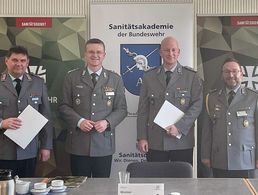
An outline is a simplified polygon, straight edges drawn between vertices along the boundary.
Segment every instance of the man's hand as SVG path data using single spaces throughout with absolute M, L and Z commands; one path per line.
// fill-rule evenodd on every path
M 165 128 L 165 130 L 166 130 L 168 135 L 176 137 L 176 136 L 180 134 L 176 126 L 175 125 L 171 125 Z
M 47 161 L 50 157 L 50 150 L 46 149 L 40 149 L 39 153 L 39 157 L 38 157 L 40 161 Z
M 106 130 L 107 126 L 108 128 L 108 124 L 107 120 L 101 120 L 96 122 L 95 122 L 94 126 L 95 130 L 99 133 L 101 133 Z
M 18 118 L 7 118 L 9 119 L 2 120 L 2 128 L 5 129 L 13 129 L 15 130 L 21 127 L 22 125 L 22 121 Z
M 143 139 L 141 140 L 139 140 L 137 145 L 138 149 L 141 153 L 147 153 L 148 151 L 148 144 L 147 140 Z
M 203 164 L 209 168 L 211 167 L 210 159 L 202 159 L 201 161 Z
M 85 119 L 85 120 L 82 121 L 80 125 L 80 129 L 85 132 L 87 132 L 91 131 L 95 124 L 93 121 Z

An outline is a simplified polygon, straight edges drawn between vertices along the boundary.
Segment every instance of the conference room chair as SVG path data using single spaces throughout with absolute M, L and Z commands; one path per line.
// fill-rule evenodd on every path
M 191 164 L 186 162 L 176 161 L 172 161 L 174 162 L 135 162 L 128 164 L 126 171 L 130 172 L 130 177 L 133 178 L 192 178 L 193 176 L 193 169 Z

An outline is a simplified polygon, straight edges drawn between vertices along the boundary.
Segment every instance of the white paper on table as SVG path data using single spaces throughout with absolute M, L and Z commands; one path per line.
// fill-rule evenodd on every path
M 155 123 L 164 129 L 169 126 L 176 123 L 178 121 L 183 117 L 184 113 L 185 112 L 183 112 L 175 106 L 168 101 L 166 99 L 159 111 L 154 120 Z M 179 140 L 180 139 L 182 135 L 181 134 L 176 136 Z
M 31 106 L 29 104 L 18 117 L 22 121 L 22 125 L 21 128 L 14 130 L 12 129 L 8 129 L 3 133 L 7 136 L 17 144 L 24 149 L 27 147 L 27 146 L 38 133 L 47 122 L 48 120 L 40 113 Z
M 118 195 L 122 195 L 126 194 L 135 195 L 143 194 L 152 195 L 164 195 L 164 183 L 136 183 L 120 184 L 119 182 L 118 187 Z

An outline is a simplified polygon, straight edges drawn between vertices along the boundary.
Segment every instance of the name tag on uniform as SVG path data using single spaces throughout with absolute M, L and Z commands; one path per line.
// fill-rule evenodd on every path
M 247 112 L 245 111 L 237 111 L 237 116 L 239 117 L 248 116 Z
M 39 99 L 39 97 L 32 97 L 32 101 L 38 101 Z
M 83 86 L 81 85 L 76 85 L 77 88 L 81 88 L 82 90 Z
M 115 92 L 113 91 L 107 91 L 105 92 L 106 96 L 114 96 L 115 94 Z

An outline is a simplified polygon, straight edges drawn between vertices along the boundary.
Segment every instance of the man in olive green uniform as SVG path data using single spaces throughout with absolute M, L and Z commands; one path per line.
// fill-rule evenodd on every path
M 243 77 L 243 73 L 238 61 L 232 58 L 229 58 L 223 63 L 222 74 L 224 85 L 219 89 L 212 90 L 206 97 L 206 110 L 202 133 L 202 143 L 201 147 L 202 151 L 202 162 L 207 166 L 212 168 L 214 177 L 254 177 L 254 171 L 258 164 L 258 152 L 256 148 L 258 137 L 258 96 L 257 92 L 248 88 L 241 86 L 241 84 Z
M 147 153 L 147 161 L 184 161 L 192 163 L 193 159 L 194 135 L 194 123 L 201 111 L 202 107 L 202 82 L 195 71 L 187 67 L 182 66 L 177 60 L 179 56 L 180 52 L 177 40 L 172 37 L 165 37 L 161 43 L 160 54 L 163 60 L 163 65 L 148 71 L 144 74 L 143 81 L 140 92 L 140 96 L 138 108 L 137 129 L 138 149 L 143 153 Z M 153 122 L 155 117 L 159 111 L 165 100 L 167 100 L 179 109 L 184 112 L 184 116 L 179 121 L 174 124 L 172 124 L 164 129 Z M 173 113 L 171 113 L 171 117 L 173 117 Z
M 0 169 L 12 169 L 14 175 L 18 175 L 20 177 L 33 177 L 35 169 L 37 153 L 39 160 L 46 161 L 50 158 L 50 151 L 52 148 L 53 129 L 51 125 L 50 119 L 51 112 L 48 100 L 47 88 L 44 83 L 44 80 L 34 75 L 28 74 L 25 72 L 28 66 L 29 62 L 27 49 L 21 46 L 15 46 L 10 48 L 5 59 L 7 70 L 1 74 L 0 81 Z M 24 149 L 19 146 L 5 135 L 4 132 L 7 129 L 12 129 L 14 131 L 22 126 L 22 121 L 16 117 L 29 105 L 31 106 L 43 115 L 49 120 L 36 137 L 30 142 L 28 146 Z
M 105 47 L 103 42 L 98 39 L 89 39 L 85 46 L 85 59 L 86 63 L 85 67 L 69 72 L 65 78 L 63 90 L 63 100 L 59 107 L 61 116 L 67 123 L 68 129 L 66 144 L 66 149 L 71 158 L 71 169 L 73 175 L 84 175 L 90 177 L 109 177 L 111 168 L 112 156 L 115 150 L 115 127 L 124 119 L 127 114 L 127 108 L 123 83 L 121 77 L 117 74 L 102 67 L 102 65 L 105 55 Z

